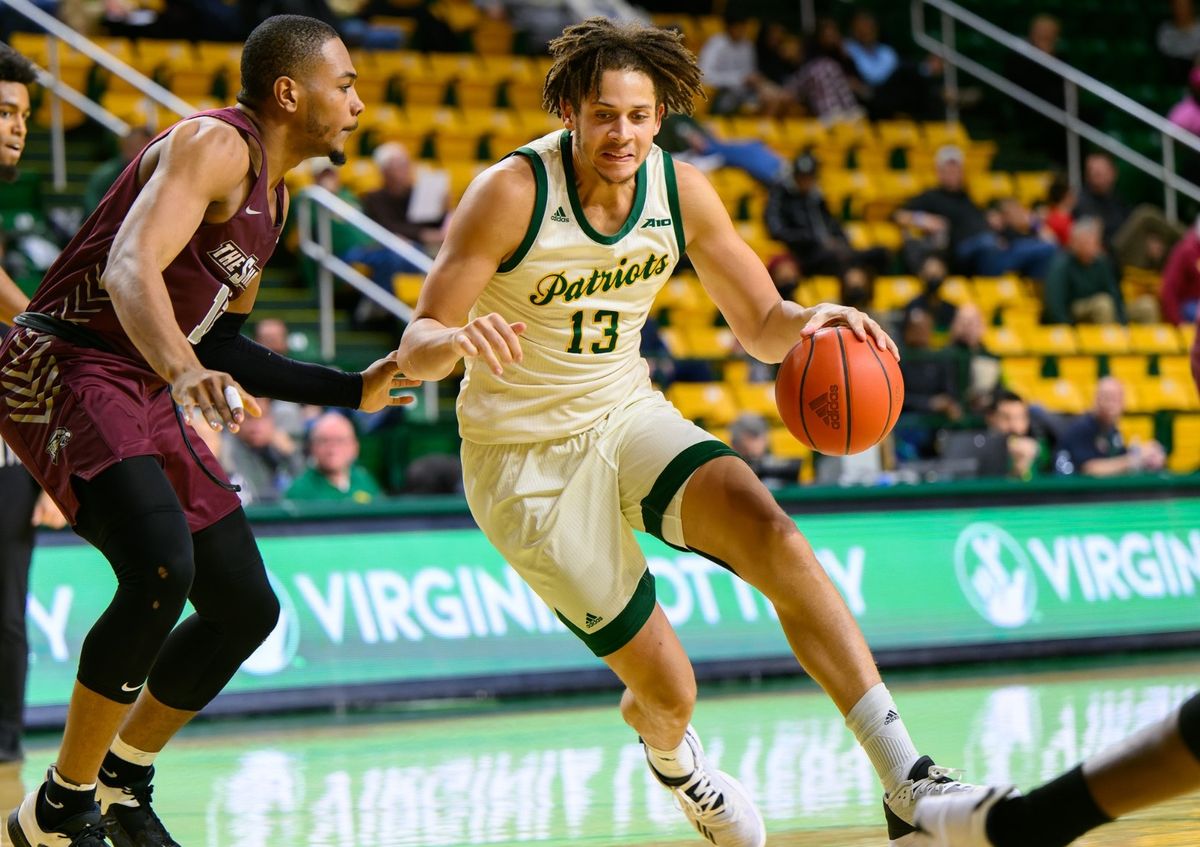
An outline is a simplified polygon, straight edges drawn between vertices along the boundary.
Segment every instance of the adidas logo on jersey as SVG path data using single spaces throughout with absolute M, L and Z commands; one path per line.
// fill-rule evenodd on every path
M 570 222 L 570 219 L 565 212 L 562 206 L 559 206 L 551 216 L 551 220 L 557 222 Z
M 585 626 L 588 630 L 594 627 L 603 620 L 602 616 L 595 615 L 589 612 L 585 616 Z
M 838 405 L 839 390 L 837 385 L 831 385 L 827 391 L 810 402 L 809 406 L 822 422 L 833 429 L 840 429 L 840 413 Z

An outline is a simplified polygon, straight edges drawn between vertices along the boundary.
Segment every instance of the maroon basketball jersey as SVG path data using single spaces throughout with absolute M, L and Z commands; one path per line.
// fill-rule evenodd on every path
M 261 165 L 245 204 L 226 223 L 201 224 L 189 242 L 162 273 L 179 328 L 195 345 L 227 307 L 229 300 L 240 295 L 273 253 L 282 227 L 283 183 L 278 184 L 274 198 L 269 197 L 266 170 L 266 154 L 256 127 L 241 110 L 232 107 L 196 113 L 184 121 L 206 116 L 216 118 L 236 127 L 262 150 Z M 124 171 L 45 275 L 28 308 L 86 326 L 117 349 L 144 364 L 144 360 L 121 325 L 101 281 L 115 235 L 141 190 L 137 176 L 144 149 Z M 271 224 L 270 200 L 277 204 L 276 225 Z M 173 130 L 177 123 L 151 141 L 153 145 Z

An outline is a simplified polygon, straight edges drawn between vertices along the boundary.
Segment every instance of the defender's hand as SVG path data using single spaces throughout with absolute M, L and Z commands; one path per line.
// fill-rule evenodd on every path
M 178 374 L 171 386 L 172 399 L 182 408 L 185 421 L 191 422 L 192 411 L 196 411 L 212 430 L 219 431 L 226 427 L 232 432 L 237 432 L 247 412 L 256 417 L 261 416 L 262 411 L 254 397 L 239 386 L 229 374 L 200 367 Z
M 859 340 L 866 340 L 869 334 L 879 349 L 890 351 L 898 361 L 900 357 L 897 346 L 877 322 L 864 313 L 855 308 L 829 303 L 822 303 L 811 307 L 808 321 L 801 332 L 803 337 L 811 336 L 819 329 L 825 326 L 842 325 L 848 326 Z
M 362 372 L 363 383 L 362 398 L 359 409 L 368 412 L 375 412 L 389 406 L 400 406 L 409 405 L 416 401 L 414 396 L 401 394 L 405 389 L 419 387 L 422 383 L 418 380 L 410 379 L 401 374 L 395 352 L 375 362 Z
M 456 332 L 453 337 L 453 348 L 456 354 L 465 358 L 482 357 L 496 375 L 502 374 L 504 363 L 521 362 L 523 358 L 519 337 L 527 329 L 524 322 L 509 323 L 496 312 L 475 319 Z

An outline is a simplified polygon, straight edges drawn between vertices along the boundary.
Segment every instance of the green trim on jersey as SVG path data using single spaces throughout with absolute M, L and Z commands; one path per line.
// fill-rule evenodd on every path
M 622 611 L 601 629 L 593 633 L 580 629 L 555 610 L 558 617 L 569 630 L 583 641 L 588 648 L 598 657 L 603 657 L 617 651 L 629 643 L 644 625 L 653 611 L 656 602 L 655 579 L 647 568 L 640 578 L 633 595 Z
M 615 234 L 608 236 L 598 232 L 591 226 L 583 212 L 577 189 L 572 153 L 571 134 L 569 130 L 564 130 L 559 141 L 561 157 L 569 200 L 579 227 L 591 240 L 603 245 L 612 245 L 617 243 L 634 229 L 641 217 L 647 194 L 647 165 L 645 161 L 639 167 L 636 177 L 636 193 L 630 213 L 621 229 Z
M 674 457 L 661 472 L 647 495 L 641 502 L 643 524 L 646 531 L 673 547 L 681 549 L 663 537 L 662 530 L 663 516 L 679 489 L 696 470 L 711 460 L 723 456 L 738 456 L 739 454 L 721 441 L 713 439 L 698 442 L 685 449 Z
M 525 236 L 515 252 L 497 268 L 497 273 L 506 273 L 515 269 L 524 258 L 533 245 L 540 230 L 544 217 L 548 194 L 548 179 L 545 167 L 540 155 L 528 146 L 520 148 L 509 155 L 521 155 L 527 158 L 530 163 L 534 173 L 536 184 L 535 204 Z
M 670 153 L 664 150 L 662 153 L 664 173 L 668 197 L 668 202 L 672 217 L 672 222 L 678 245 L 679 256 L 681 260 L 686 251 L 686 243 L 683 219 L 679 200 L 676 173 L 672 157 Z

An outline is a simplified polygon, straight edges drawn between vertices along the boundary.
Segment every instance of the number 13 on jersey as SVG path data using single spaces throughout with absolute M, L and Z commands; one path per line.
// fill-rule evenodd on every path
M 608 310 L 599 310 L 594 313 L 591 323 L 599 326 L 604 340 L 591 343 L 591 353 L 602 354 L 612 352 L 615 348 L 618 340 L 619 318 L 619 312 Z M 578 354 L 583 353 L 583 335 L 585 320 L 585 311 L 577 311 L 572 317 L 572 341 L 566 352 Z

